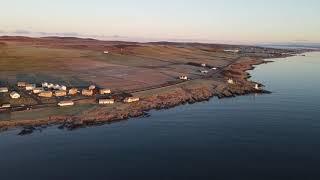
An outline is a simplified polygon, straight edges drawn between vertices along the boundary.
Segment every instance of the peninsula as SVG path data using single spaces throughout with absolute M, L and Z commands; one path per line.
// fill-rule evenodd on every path
M 159 109 L 168 108 L 182 104 L 203 101 L 215 96 L 220 98 L 255 93 L 266 93 L 261 84 L 247 80 L 250 76 L 246 71 L 252 69 L 254 65 L 266 63 L 265 59 L 287 57 L 302 53 L 302 50 L 296 50 L 278 49 L 238 45 L 162 42 L 153 42 L 147 43 L 104 41 L 93 39 L 84 39 L 72 37 L 48 37 L 38 38 L 10 36 L 1 36 L 0 41 L 0 129 L 4 130 L 14 127 L 32 127 L 59 124 L 61 128 L 73 129 L 79 127 L 94 125 L 141 116 L 151 109 Z

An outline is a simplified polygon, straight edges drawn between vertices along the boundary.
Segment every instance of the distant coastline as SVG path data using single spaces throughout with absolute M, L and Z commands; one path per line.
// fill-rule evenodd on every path
M 93 57 L 86 58 L 80 57 L 89 64 L 99 62 L 100 66 L 104 66 L 108 64 L 118 67 L 118 63 L 123 63 L 120 61 L 113 61 L 114 58 L 119 59 L 134 58 L 138 57 L 145 57 L 134 62 L 145 61 L 144 63 L 153 63 L 157 62 L 159 65 L 150 65 L 150 73 L 155 72 L 176 74 L 184 69 L 184 73 L 191 77 L 189 81 L 178 83 L 171 83 L 160 84 L 153 86 L 140 87 L 136 90 L 120 90 L 132 93 L 133 96 L 140 97 L 140 101 L 129 104 L 123 104 L 119 102 L 111 106 L 95 106 L 95 99 L 82 101 L 81 105 L 90 104 L 89 109 L 82 110 L 77 114 L 58 114 L 50 115 L 46 118 L 23 118 L 12 120 L 0 120 L 0 128 L 4 130 L 15 127 L 27 127 L 22 134 L 28 133 L 38 126 L 45 126 L 59 123 L 61 128 L 73 129 L 88 126 L 141 116 L 145 115 L 149 110 L 170 108 L 185 103 L 191 103 L 208 100 L 212 97 L 220 97 L 218 98 L 231 97 L 253 93 L 270 93 L 263 89 L 261 84 L 248 80 L 250 76 L 247 71 L 253 69 L 255 65 L 267 63 L 266 59 L 292 56 L 310 50 L 282 49 L 264 48 L 248 46 L 223 45 L 192 43 L 188 44 L 182 43 L 174 43 L 166 42 L 141 44 L 128 42 L 113 42 L 74 38 L 53 38 L 55 37 L 41 39 L 24 37 L 1 37 L 0 42 L 4 44 L 2 48 L 16 48 L 17 43 L 29 48 L 38 47 L 47 47 L 44 50 L 50 54 L 52 49 L 56 51 L 63 47 L 65 49 L 69 49 L 73 51 L 89 53 Z M 141 68 L 149 71 L 149 66 L 132 65 L 133 69 Z M 165 71 L 162 68 L 170 68 L 178 66 L 184 67 L 181 69 Z M 112 55 L 101 55 L 102 49 L 108 49 Z M 98 58 L 108 58 L 102 61 L 91 60 Z M 181 62 L 175 62 L 176 58 L 181 58 Z M 102 85 L 105 81 L 97 82 L 98 85 Z M 217 67 L 216 70 L 209 69 L 208 67 Z M 151 79 L 158 76 L 150 75 Z M 6 61 L 4 56 L 0 61 Z M 46 63 L 40 66 L 47 67 Z M 38 54 L 37 50 L 32 53 Z M 130 65 L 125 63 L 122 65 Z M 19 69 L 15 70 L 19 73 Z M 41 102 L 41 99 L 36 100 Z M 139 77 L 143 79 L 146 77 Z

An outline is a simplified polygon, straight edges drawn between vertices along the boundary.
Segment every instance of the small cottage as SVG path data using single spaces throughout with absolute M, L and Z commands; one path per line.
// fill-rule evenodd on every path
M 14 91 L 10 93 L 10 97 L 13 99 L 19 99 L 21 97 L 19 93 L 18 95 L 18 93 Z
M 7 87 L 0 87 L 0 93 L 7 93 L 9 91 Z
M 51 98 L 53 95 L 54 94 L 50 91 L 44 91 L 38 94 L 39 97 Z
M 33 91 L 34 94 L 38 94 L 44 91 L 45 90 L 41 87 L 37 87 L 39 88 L 34 88 Z
M 255 84 L 255 88 L 254 86 L 255 90 L 260 90 L 260 86 L 257 84 Z
M 94 85 L 90 85 L 88 89 L 91 90 L 95 90 L 96 88 L 96 86 Z
M 93 90 L 83 89 L 82 91 L 82 95 L 85 96 L 93 96 Z
M 60 90 L 61 88 L 61 86 L 59 84 L 55 84 L 53 87 L 54 90 Z
M 228 84 L 234 84 L 234 83 L 233 79 L 229 79 L 227 80 Z
M 113 99 L 99 99 L 99 104 L 114 104 L 115 102 L 115 100 Z
M 55 91 L 55 96 L 58 97 L 62 97 L 67 95 L 67 92 L 65 91 L 57 90 L 59 91 Z
M 43 88 L 48 88 L 48 84 L 49 85 L 47 82 L 43 82 L 42 85 Z
M 65 106 L 73 106 L 74 104 L 74 102 L 72 101 L 62 101 L 58 103 L 58 106 L 64 107 Z
M 206 67 L 207 65 L 204 63 L 201 64 L 202 67 Z
M 109 51 L 105 51 L 102 53 L 106 54 L 109 54 Z
M 19 87 L 25 87 L 27 83 L 25 82 L 18 82 L 17 85 Z
M 52 89 L 54 88 L 54 84 L 53 83 L 49 83 L 47 87 L 47 88 Z
M 238 53 L 241 51 L 237 49 L 225 49 L 224 52 Z
M 59 90 L 61 90 L 66 91 L 67 89 L 67 87 L 63 85 L 61 85 Z
M 111 94 L 111 90 L 109 89 L 101 89 L 100 92 L 101 95 L 107 94 Z
M 26 84 L 25 88 L 27 91 L 31 91 L 36 88 L 36 84 Z
M 179 79 L 182 80 L 188 80 L 188 77 L 186 76 L 180 76 Z
M 208 74 L 208 71 L 206 70 L 201 70 L 199 71 L 203 74 Z
M 3 104 L 2 103 L 1 108 L 10 108 L 11 106 L 11 104 Z
M 139 101 L 141 99 L 138 97 L 128 97 L 124 99 L 125 104 L 126 103 L 130 103 Z
M 70 90 L 69 88 L 68 94 L 71 95 L 76 95 L 78 93 L 78 89 L 76 88 L 71 88 Z

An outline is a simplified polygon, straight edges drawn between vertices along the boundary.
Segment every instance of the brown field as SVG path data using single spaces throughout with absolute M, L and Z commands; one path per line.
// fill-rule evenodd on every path
M 260 59 L 280 55 L 281 51 L 273 54 L 273 50 L 266 51 L 262 48 L 255 48 L 259 53 L 246 52 L 238 53 L 224 52 L 224 49 L 241 48 L 251 51 L 252 47 L 242 46 L 220 45 L 189 43 L 170 43 L 166 42 L 152 43 L 118 42 L 102 41 L 91 39 L 67 38 L 55 37 L 39 38 L 17 37 L 0 37 L 0 86 L 8 86 L 12 90 L 17 91 L 23 96 L 19 99 L 10 99 L 9 93 L 0 93 L 0 104 L 9 103 L 13 106 L 25 105 L 38 106 L 38 108 L 20 112 L 0 113 L 0 119 L 3 127 L 16 126 L 24 124 L 40 124 L 48 122 L 55 122 L 60 120 L 52 120 L 50 117 L 58 116 L 58 119 L 70 116 L 107 120 L 125 118 L 129 112 L 134 115 L 139 115 L 143 110 L 163 104 L 168 103 L 169 106 L 190 100 L 194 101 L 208 98 L 212 95 L 232 96 L 231 91 L 241 94 L 251 90 L 253 85 L 243 80 L 249 75 L 245 71 L 251 68 L 253 64 L 258 64 L 264 62 Z M 88 98 L 78 97 L 50 98 L 40 98 L 35 95 L 15 86 L 18 81 L 25 81 L 39 84 L 43 82 L 57 83 L 71 87 L 86 87 L 93 83 L 100 88 L 109 88 L 114 92 L 128 92 L 142 99 L 139 107 L 118 102 L 109 106 L 100 106 L 96 104 L 96 97 Z M 76 101 L 76 106 L 68 108 L 58 108 L 57 103 L 62 100 L 71 100 Z M 239 84 L 233 87 L 226 84 L 226 77 L 232 77 L 238 79 Z M 190 80 L 185 82 L 177 79 L 182 75 L 186 75 Z M 201 74 L 200 70 L 208 70 L 208 75 Z M 199 67 L 204 62 L 208 67 Z M 218 70 L 211 70 L 210 67 L 218 67 Z M 109 51 L 109 54 L 104 54 L 103 51 Z M 179 93 L 183 93 L 180 98 Z
M 0 81 L 13 83 L 24 80 L 35 82 L 50 81 L 62 83 L 71 86 L 83 86 L 94 83 L 102 87 L 111 88 L 117 90 L 124 90 L 141 88 L 173 81 L 180 75 L 187 75 L 192 78 L 198 78 L 201 74 L 197 71 L 201 68 L 187 65 L 188 62 L 205 63 L 212 66 L 221 67 L 227 65 L 238 57 L 237 55 L 223 52 L 221 48 L 201 47 L 205 45 L 166 45 L 117 42 L 107 42 L 101 41 L 80 39 L 40 38 L 36 39 L 26 38 L 8 38 L 2 37 L 0 40 L 4 44 L 0 48 Z M 103 54 L 103 50 L 108 50 L 110 54 Z

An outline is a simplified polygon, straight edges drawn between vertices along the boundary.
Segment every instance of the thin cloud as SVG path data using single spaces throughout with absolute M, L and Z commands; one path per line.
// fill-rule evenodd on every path
M 296 40 L 292 41 L 294 42 L 311 42 L 309 40 L 303 39 L 298 39 Z

